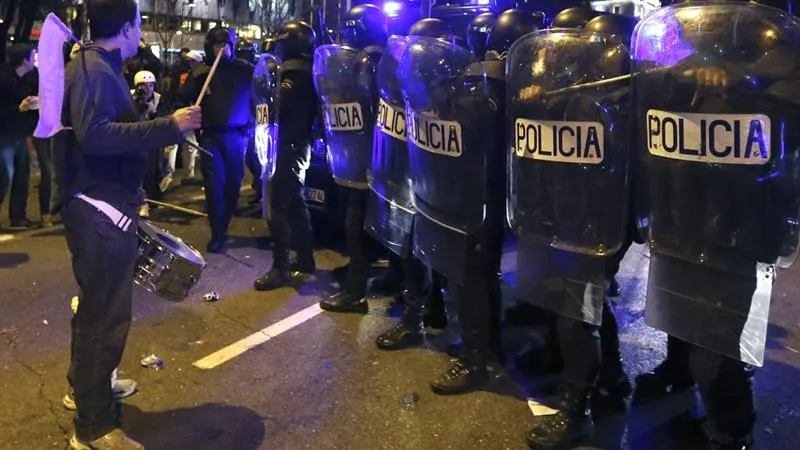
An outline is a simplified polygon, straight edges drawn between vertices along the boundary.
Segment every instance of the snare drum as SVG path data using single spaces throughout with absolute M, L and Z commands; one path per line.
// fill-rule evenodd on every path
M 135 283 L 156 294 L 169 300 L 180 302 L 185 298 L 198 281 L 203 270 L 206 266 L 206 262 L 200 253 L 180 239 L 144 220 L 140 220 L 138 226 L 139 248 L 139 255 L 134 279 Z

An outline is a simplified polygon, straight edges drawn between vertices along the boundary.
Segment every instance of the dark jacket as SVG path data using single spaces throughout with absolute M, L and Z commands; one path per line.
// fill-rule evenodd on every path
M 36 95 L 38 88 L 38 78 L 30 76 L 19 77 L 11 66 L 7 64 L 0 66 L 0 137 L 26 137 L 31 135 L 36 124 L 38 116 L 36 111 L 19 112 L 19 106 L 23 99 L 31 95 Z
M 73 128 L 66 151 L 56 161 L 61 181 L 60 199 L 67 201 L 79 192 L 96 199 L 105 201 L 129 214 L 133 214 L 137 206 L 139 191 L 146 168 L 147 152 L 181 142 L 181 132 L 172 118 L 162 118 L 138 123 L 139 116 L 128 86 L 122 74 L 122 59 L 119 51 L 108 51 L 97 48 L 91 48 L 80 53 L 67 67 L 63 120 L 65 125 Z
M 255 109 L 253 93 L 253 74 L 255 67 L 244 60 L 236 59 L 229 62 L 220 62 L 212 79 L 209 88 L 201 103 L 203 132 L 234 131 L 245 131 L 254 127 L 255 123 Z M 211 67 L 206 64 L 196 66 L 180 91 L 181 105 L 194 104 L 210 72 Z

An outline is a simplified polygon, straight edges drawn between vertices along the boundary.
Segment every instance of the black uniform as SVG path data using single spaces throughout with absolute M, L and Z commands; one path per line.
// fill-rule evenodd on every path
M 635 84 L 639 110 L 638 114 L 646 206 L 639 211 L 652 245 L 646 321 L 669 334 L 667 360 L 652 373 L 637 377 L 638 388 L 648 394 L 664 394 L 696 383 L 708 417 L 705 428 L 714 449 L 750 449 L 756 416 L 753 398 L 753 365 L 763 364 L 769 301 L 776 263 L 797 248 L 796 216 L 798 208 L 796 155 L 797 141 L 797 94 L 800 87 L 796 66 L 800 33 L 796 22 L 771 9 L 731 2 L 703 6 L 702 19 L 718 32 L 712 35 L 696 34 L 693 19 L 679 16 L 681 9 L 663 10 L 645 21 L 644 28 L 677 25 L 678 39 L 658 42 L 664 53 L 653 53 L 641 46 L 634 55 L 640 77 Z M 687 160 L 663 154 L 671 144 L 654 136 L 654 123 L 664 123 L 659 114 L 702 114 L 703 122 L 728 127 L 732 116 L 740 119 L 751 140 L 760 134 L 755 153 L 741 152 L 736 142 L 728 153 L 720 152 L 719 136 L 707 146 L 698 146 L 680 130 L 681 156 L 695 151 L 697 158 Z M 755 119 L 767 117 L 770 123 Z
M 348 312 L 365 313 L 369 310 L 365 298 L 370 268 L 370 253 L 374 242 L 364 229 L 364 219 L 366 212 L 366 203 L 369 192 L 365 180 L 336 181 L 345 183 L 347 210 L 345 220 L 345 234 L 350 262 L 343 288 L 340 292 L 319 303 L 322 309 L 333 312 Z M 342 31 L 343 43 L 361 51 L 358 64 L 375 67 L 380 59 L 387 39 L 387 19 L 381 10 L 373 5 L 366 4 L 357 6 L 348 11 Z M 377 107 L 378 95 L 374 77 L 369 75 L 375 70 L 361 72 L 369 78 L 363 82 L 368 83 L 366 98 L 362 101 L 372 114 Z M 333 165 L 349 164 L 343 159 L 349 151 L 342 147 L 341 155 L 333 155 Z M 368 148 L 359 148 L 355 152 L 371 154 L 371 140 Z M 334 178 L 337 179 L 336 167 L 334 167 Z M 368 123 L 370 133 L 372 130 L 372 123 Z M 368 163 L 368 161 L 360 161 L 355 164 Z M 366 173 L 357 175 L 365 178 Z M 337 143 L 328 142 L 332 147 Z
M 312 232 L 309 213 L 303 194 L 305 171 L 309 164 L 312 128 L 319 109 L 319 100 L 314 89 L 311 58 L 315 41 L 314 30 L 307 24 L 298 20 L 285 24 L 278 38 L 278 53 L 284 62 L 281 68 L 281 84 L 279 94 L 279 130 L 277 162 L 271 184 L 271 213 L 269 222 L 270 232 L 273 242 L 273 265 L 267 274 L 255 281 L 255 288 L 259 290 L 277 289 L 289 282 L 291 268 L 289 258 L 290 249 L 293 245 L 297 252 L 297 259 L 294 268 L 303 273 L 313 273 L 316 269 L 313 253 Z
M 208 90 L 200 105 L 203 113 L 203 127 L 198 139 L 199 145 L 210 152 L 212 156 L 202 153 L 201 158 L 201 170 L 203 175 L 208 215 L 211 228 L 211 239 L 208 245 L 208 252 L 224 252 L 229 223 L 237 207 L 241 185 L 244 174 L 244 154 L 254 128 L 254 106 L 252 102 L 252 81 L 254 66 L 246 61 L 222 56 Z M 236 37 L 230 29 L 217 27 L 208 32 L 206 43 L 206 64 L 195 67 L 181 92 L 185 102 L 193 103 L 199 94 L 215 59 L 213 45 L 223 43 L 230 46 L 228 55 L 232 55 Z
M 172 118 L 162 118 L 138 124 L 139 116 L 122 73 L 122 57 L 120 51 L 108 51 L 98 48 L 91 48 L 79 54 L 67 67 L 64 112 L 64 124 L 73 128 L 66 132 L 69 144 L 55 164 L 59 175 L 60 210 L 72 259 L 73 272 L 80 289 L 80 306 L 72 321 L 72 349 L 69 382 L 74 389 L 78 412 L 75 423 L 77 437 L 82 441 L 91 441 L 105 435 L 118 426 L 109 378 L 121 359 L 131 321 L 131 296 L 138 244 L 137 231 L 137 208 L 140 202 L 140 188 L 146 168 L 146 153 L 181 141 L 180 131 Z

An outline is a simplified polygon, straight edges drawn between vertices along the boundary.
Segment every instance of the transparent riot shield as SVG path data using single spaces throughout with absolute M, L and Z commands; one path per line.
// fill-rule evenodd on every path
M 458 283 L 463 277 L 465 251 L 470 237 L 484 225 L 487 193 L 487 156 L 502 140 L 502 126 L 496 123 L 497 110 L 492 110 L 486 76 L 468 50 L 439 39 L 411 36 L 401 63 L 400 78 L 406 106 L 407 138 L 414 204 L 417 213 L 414 224 L 414 253 L 435 270 Z
M 372 67 L 364 60 L 364 54 L 357 49 L 341 45 L 325 45 L 318 48 L 315 52 L 313 67 L 314 81 L 322 104 L 329 161 L 334 179 L 340 185 L 363 189 L 367 188 L 366 172 L 371 162 L 374 124 L 377 103 L 377 99 L 371 88 Z
M 641 189 L 645 201 L 637 217 L 652 250 L 646 317 L 647 323 L 679 338 L 748 363 L 762 365 L 774 266 L 787 267 L 795 261 L 798 249 L 800 202 L 799 182 L 800 103 L 800 25 L 797 19 L 776 9 L 752 4 L 730 2 L 717 4 L 688 3 L 656 11 L 638 25 L 633 42 L 635 118 L 637 130 L 636 150 L 642 160 Z
M 518 252 L 518 295 L 556 312 L 593 324 L 601 322 L 605 279 L 604 257 L 617 252 L 624 241 L 629 207 L 627 182 L 630 105 L 629 51 L 616 37 L 580 30 L 555 28 L 533 33 L 516 42 L 509 51 L 507 62 L 508 78 L 508 98 L 507 103 L 509 155 L 509 181 L 507 214 L 510 225 L 523 241 Z
M 277 157 L 278 135 L 278 104 L 280 85 L 280 74 L 281 64 L 279 59 L 272 55 L 264 53 L 261 57 L 254 71 L 253 78 L 253 92 L 256 111 L 255 142 L 256 150 L 262 170 L 263 189 L 268 190 L 269 181 L 274 173 Z M 269 197 L 266 192 L 262 192 L 262 198 L 266 201 Z M 268 209 L 265 204 L 265 214 Z
M 376 69 L 376 77 L 379 96 L 373 143 L 372 162 L 368 175 L 368 184 L 372 192 L 368 202 L 364 228 L 388 249 L 402 256 L 407 256 L 410 249 L 410 235 L 414 217 L 413 196 L 410 176 L 408 152 L 406 141 L 406 120 L 405 107 L 397 71 L 407 44 L 407 38 L 403 36 L 390 36 L 387 47 Z

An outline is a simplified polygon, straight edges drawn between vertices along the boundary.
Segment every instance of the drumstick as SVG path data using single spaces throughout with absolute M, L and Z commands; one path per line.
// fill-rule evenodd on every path
M 173 209 L 182 212 L 192 215 L 195 215 L 201 217 L 207 217 L 207 214 L 191 209 L 182 207 L 175 205 L 167 203 L 157 201 L 149 199 L 146 199 L 147 202 L 151 204 Z
M 206 154 L 210 157 L 212 157 L 213 156 L 211 152 L 203 148 L 196 144 L 195 144 L 184 138 L 183 144 L 184 143 Z
M 217 55 L 215 60 L 207 77 L 200 93 L 196 101 L 195 106 L 199 106 L 210 84 L 212 78 L 217 68 L 219 62 L 224 52 L 224 49 L 221 49 Z

